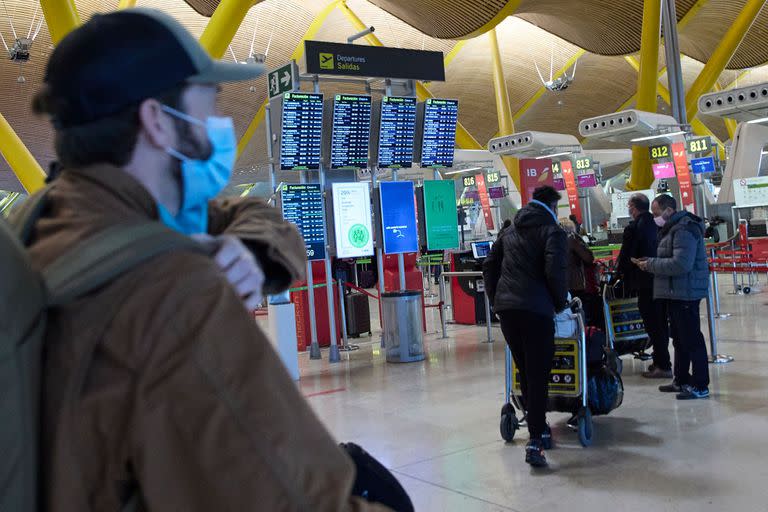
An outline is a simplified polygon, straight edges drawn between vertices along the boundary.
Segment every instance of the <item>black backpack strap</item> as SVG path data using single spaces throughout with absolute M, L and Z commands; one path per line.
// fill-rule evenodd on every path
M 206 253 L 205 247 L 190 238 L 175 232 L 156 221 L 130 225 L 119 225 L 108 229 L 74 247 L 56 260 L 42 272 L 49 296 L 49 306 L 55 306 L 65 304 L 102 286 L 135 267 L 161 254 L 174 250 L 182 250 Z

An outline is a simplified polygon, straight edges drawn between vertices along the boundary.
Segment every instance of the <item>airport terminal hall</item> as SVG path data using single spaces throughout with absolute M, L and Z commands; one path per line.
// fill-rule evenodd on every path
M 0 512 L 593 512 L 768 512 L 768 120 L 768 0 L 0 0 L 0 151 Z

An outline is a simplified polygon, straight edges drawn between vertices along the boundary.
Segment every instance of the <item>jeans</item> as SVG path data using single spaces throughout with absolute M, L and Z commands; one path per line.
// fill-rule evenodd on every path
M 654 366 L 664 371 L 668 371 L 672 369 L 669 347 L 669 328 L 667 308 L 667 301 L 663 300 L 654 300 L 652 290 L 638 290 L 638 307 L 653 348 L 653 358 Z
M 700 318 L 699 314 L 700 300 L 692 301 L 668 300 L 668 310 L 675 354 L 674 371 L 675 380 L 680 385 L 691 385 L 697 388 L 707 388 L 709 384 L 709 364 L 706 343 L 700 327 Z
M 540 439 L 546 428 L 546 417 L 548 397 L 548 387 L 554 354 L 554 319 L 524 310 L 499 311 L 501 329 L 511 351 L 516 366 L 520 374 L 523 403 L 527 411 L 527 423 L 531 439 Z

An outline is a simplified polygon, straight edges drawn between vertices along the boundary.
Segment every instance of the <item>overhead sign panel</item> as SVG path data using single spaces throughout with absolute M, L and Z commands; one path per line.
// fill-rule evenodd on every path
M 293 61 L 268 73 L 268 95 L 270 99 L 293 89 L 295 77 L 294 76 Z
M 425 181 L 423 185 L 426 241 L 428 250 L 444 250 L 455 249 L 459 247 L 458 219 L 455 206 L 455 186 L 452 180 L 439 181 Z
M 700 153 L 708 153 L 712 151 L 712 139 L 709 137 L 698 137 L 700 138 L 689 139 L 686 143 L 688 152 L 693 154 Z
M 380 203 L 384 253 L 389 254 L 409 253 L 418 251 L 418 238 L 414 192 L 414 183 L 409 181 L 401 182 L 380 182 Z
M 416 122 L 417 102 L 415 97 L 383 97 L 381 103 L 381 109 L 379 133 L 378 164 L 379 168 L 397 168 L 410 167 L 414 159 L 413 151 L 416 128 Z
M 312 260 L 321 260 L 325 258 L 325 248 L 326 244 L 324 222 L 323 195 L 319 184 L 302 184 L 298 185 L 285 185 L 282 191 L 282 210 L 283 218 L 297 227 L 305 242 L 307 259 Z
M 283 95 L 281 123 L 280 158 L 280 170 L 319 170 L 322 142 L 323 100 L 323 94 L 299 93 L 288 92 Z
M 458 120 L 458 100 L 430 98 L 424 102 L 423 133 L 421 147 L 421 167 L 452 167 L 453 163 L 455 147 L 456 128 Z
M 375 77 L 435 81 L 445 81 L 444 61 L 442 52 L 335 43 L 319 41 L 305 41 L 305 53 L 307 74 Z
M 368 164 L 368 154 L 370 138 L 371 110 L 372 102 L 370 96 L 337 94 L 334 99 L 331 144 L 331 169 L 349 169 L 366 168 Z
M 710 173 L 715 171 L 715 162 L 713 157 L 702 157 L 704 158 L 693 159 L 691 162 L 691 169 L 694 174 Z
M 657 163 L 652 165 L 653 172 L 655 179 L 663 179 L 674 178 L 676 177 L 675 168 L 674 164 L 671 162 L 667 162 L 665 163 Z
M 661 145 L 649 146 L 649 154 L 650 158 L 656 160 L 669 158 L 671 157 L 670 146 L 667 144 L 663 144 Z
M 335 237 L 336 241 L 336 255 L 340 258 L 353 258 L 373 255 L 374 251 L 372 234 L 371 205 L 369 187 L 367 183 L 332 183 Z

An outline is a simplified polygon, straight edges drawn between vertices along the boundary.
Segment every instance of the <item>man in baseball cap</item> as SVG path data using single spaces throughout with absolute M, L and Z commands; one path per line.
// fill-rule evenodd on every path
M 214 62 L 180 23 L 159 12 L 137 9 L 98 15 L 68 35 L 53 52 L 34 110 L 51 117 L 61 172 L 43 192 L 45 207 L 34 225 L 28 252 L 35 268 L 42 271 L 73 246 L 116 226 L 160 222 L 170 230 L 200 238 L 215 247 L 215 257 L 183 249 L 164 253 L 114 279 L 108 285 L 55 310 L 48 319 L 44 352 L 41 415 L 42 510 L 84 512 L 132 509 L 165 511 L 262 510 L 365 511 L 386 509 L 351 495 L 356 473 L 351 459 L 339 448 L 305 402 L 250 312 L 263 293 L 279 293 L 304 273 L 305 249 L 299 233 L 273 209 L 256 199 L 213 200 L 228 182 L 237 154 L 232 120 L 217 113 L 216 102 L 220 82 L 252 79 L 263 72 L 259 66 Z

